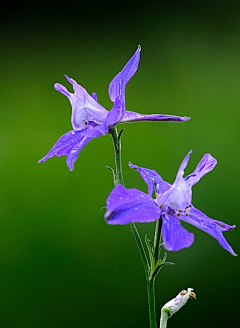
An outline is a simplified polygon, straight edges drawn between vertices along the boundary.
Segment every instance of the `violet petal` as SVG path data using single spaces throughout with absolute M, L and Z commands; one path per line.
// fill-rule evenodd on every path
M 54 156 L 55 156 L 59 157 L 63 155 L 67 156 L 67 164 L 70 170 L 72 171 L 73 169 L 73 165 L 76 160 L 79 153 L 83 148 L 92 138 L 83 136 L 81 130 L 78 130 L 80 131 L 71 130 L 59 138 L 52 148 L 42 159 L 38 161 L 38 163 L 43 162 Z
M 191 202 L 191 189 L 187 184 L 183 178 L 184 173 L 184 169 L 185 169 L 188 163 L 190 155 L 193 152 L 190 150 L 181 163 L 179 168 L 174 182 L 171 186 L 164 194 L 160 194 L 157 198 L 156 201 L 159 206 L 161 206 L 165 203 L 164 207 L 169 207 L 175 210 L 179 209 L 180 210 L 184 210 L 187 205 Z
M 142 178 L 145 182 L 147 184 L 148 190 L 148 195 L 151 196 L 152 196 L 153 192 L 153 185 L 157 194 L 161 194 L 168 190 L 171 186 L 168 182 L 164 181 L 160 175 L 154 170 L 152 170 L 144 168 L 134 165 L 130 162 L 129 161 L 129 166 L 133 169 L 139 172 Z
M 231 226 L 221 221 L 215 220 L 210 218 L 205 214 L 196 208 L 191 205 L 192 206 L 190 212 L 191 214 L 195 216 L 200 217 L 205 220 L 209 221 L 209 222 L 217 224 L 222 232 L 231 230 L 235 228 L 237 226 L 235 225 Z
M 205 175 L 212 170 L 216 166 L 217 162 L 217 160 L 207 153 L 207 154 L 204 155 L 198 164 L 196 168 L 193 173 L 187 176 L 184 180 L 188 182 L 191 186 L 195 184 Z
M 169 215 L 163 212 L 162 217 L 163 222 L 162 225 L 162 235 L 165 249 L 169 251 L 177 251 L 183 248 L 187 248 L 187 247 L 191 246 L 194 240 L 194 236 L 193 233 L 190 233 L 184 228 L 181 225 L 178 218 Z
M 191 224 L 207 233 L 217 239 L 219 243 L 222 247 L 236 257 L 237 253 L 236 255 L 233 250 L 224 237 L 222 233 L 222 231 L 226 231 L 235 228 L 235 226 L 230 226 L 220 221 L 216 221 L 209 218 L 203 213 L 195 208 L 191 208 L 191 209 L 188 216 L 181 214 L 180 219 Z
M 160 209 L 153 200 L 153 199 L 146 194 L 136 189 L 127 189 L 121 185 L 117 185 L 111 192 L 107 200 L 107 211 L 104 216 L 108 224 L 126 224 L 130 222 L 150 222 L 155 221 L 160 218 L 161 211 Z
M 85 136 L 89 137 L 93 137 L 95 138 L 100 136 L 100 134 L 105 135 L 109 132 L 109 127 L 116 125 L 122 117 L 124 113 L 124 109 L 123 109 L 121 101 L 119 97 L 117 97 L 114 104 L 113 108 L 109 111 L 105 121 L 100 125 L 99 125 L 92 129 L 87 132 L 86 132 Z
M 125 88 L 127 83 L 135 73 L 137 71 L 140 58 L 140 52 L 141 48 L 139 45 L 138 48 L 135 53 L 120 72 L 116 75 L 110 83 L 109 86 L 109 96 L 112 102 L 115 102 L 116 97 L 120 97 L 121 100 L 123 104 L 124 109 L 125 107 Z
M 171 115 L 157 114 L 151 114 L 149 115 L 141 114 L 134 112 L 130 111 L 126 111 L 124 116 L 121 121 L 121 123 L 129 122 L 144 121 L 162 121 L 177 122 L 181 122 L 190 120 L 190 117 L 185 116 L 185 117 Z

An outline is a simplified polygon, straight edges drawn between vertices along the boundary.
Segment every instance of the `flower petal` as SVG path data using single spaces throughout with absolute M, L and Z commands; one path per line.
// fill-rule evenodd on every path
M 139 45 L 138 48 L 134 55 L 131 58 L 124 67 L 114 78 L 110 83 L 109 88 L 109 96 L 112 102 L 115 102 L 116 97 L 120 97 L 121 100 L 123 104 L 124 109 L 125 107 L 125 88 L 127 83 L 135 73 L 137 71 L 140 58 L 140 52 L 141 48 Z
M 184 180 L 188 182 L 191 186 L 195 184 L 205 175 L 212 170 L 216 166 L 217 162 L 218 161 L 209 154 L 205 154 L 200 161 L 197 166 L 193 173 L 187 176 Z
M 185 169 L 188 163 L 190 156 L 190 155 L 192 152 L 192 150 L 190 150 L 187 155 L 186 155 L 179 168 L 177 174 L 176 178 L 174 183 L 177 183 L 177 181 L 183 178 L 184 172 Z
M 226 231 L 235 228 L 235 224 L 234 226 L 230 226 L 220 221 L 216 221 L 208 217 L 203 213 L 195 208 L 191 208 L 191 209 L 188 216 L 182 215 L 181 214 L 180 219 L 191 224 L 200 229 L 204 231 L 218 240 L 219 243 L 222 247 L 233 255 L 236 256 L 236 255 L 231 247 L 227 242 L 222 233 L 222 231 Z
M 231 226 L 221 221 L 215 220 L 210 218 L 205 214 L 196 208 L 192 206 L 190 212 L 190 214 L 201 218 L 215 224 L 217 224 L 222 232 L 231 230 L 235 228 L 237 226 L 235 225 Z
M 162 121 L 177 122 L 181 122 L 190 120 L 190 117 L 185 116 L 185 117 L 176 116 L 172 115 L 156 114 L 147 115 L 134 112 L 130 111 L 126 111 L 124 116 L 121 121 L 121 123 L 129 122 L 144 121 Z
M 109 132 L 109 127 L 111 127 L 117 124 L 122 117 L 124 113 L 124 109 L 123 109 L 121 101 L 119 97 L 117 97 L 114 104 L 113 108 L 109 111 L 105 121 L 100 125 L 97 126 L 86 132 L 85 136 L 89 137 L 93 137 L 95 138 L 100 136 L 100 134 L 105 135 Z
M 111 192 L 107 200 L 107 211 L 104 216 L 108 224 L 126 224 L 130 222 L 150 222 L 155 221 L 160 218 L 161 211 L 160 209 L 153 200 L 153 199 L 146 194 L 136 189 L 127 189 L 121 185 L 117 185 Z
M 190 204 L 192 195 L 191 188 L 186 182 L 183 178 L 184 173 L 184 169 L 185 169 L 188 163 L 190 155 L 192 152 L 191 149 L 182 162 L 178 170 L 176 178 L 173 184 L 166 192 L 162 194 L 157 197 L 156 201 L 159 206 L 163 206 L 163 210 L 166 210 L 168 207 L 174 210 L 183 210 L 187 207 L 186 206 Z
M 80 133 L 82 133 L 82 130 L 76 131 L 73 130 L 68 132 L 59 138 L 59 139 L 52 148 L 42 159 L 38 161 L 38 163 L 43 162 L 44 162 L 51 157 L 55 156 L 59 157 L 63 155 L 67 156 L 67 164 L 70 170 L 72 171 L 73 169 L 73 165 L 76 160 L 79 153 L 83 148 L 92 138 L 88 137 L 86 137 Z
M 110 110 L 106 118 L 105 123 L 108 127 L 116 125 L 122 118 L 124 114 L 124 110 L 125 111 L 122 105 L 122 103 L 119 96 L 115 100 L 113 108 Z
M 56 90 L 67 96 L 72 106 L 72 114 L 71 119 L 72 125 L 75 130 L 79 130 L 83 129 L 88 121 L 95 122 L 97 124 L 101 124 L 105 119 L 107 115 L 108 111 L 96 101 L 96 93 L 92 98 L 87 91 L 74 80 L 65 75 L 66 79 L 73 85 L 74 94 L 70 93 L 65 87 L 58 83 L 57 82 L 54 86 Z
M 67 87 L 65 87 L 59 83 L 55 83 L 54 86 L 55 89 L 64 95 L 67 96 L 71 103 L 73 101 L 72 97 L 75 98 L 76 98 L 76 96 L 69 92 L 66 88 Z
M 168 190 L 171 186 L 168 182 L 164 181 L 160 175 L 154 170 L 149 170 L 151 169 L 144 168 L 134 165 L 130 162 L 129 161 L 129 166 L 133 169 L 139 172 L 143 180 L 144 180 L 148 187 L 148 195 L 151 196 L 152 196 L 153 190 L 153 186 L 157 194 L 161 194 Z
M 190 233 L 184 228 L 181 225 L 178 218 L 169 215 L 163 212 L 162 217 L 163 222 L 162 227 L 162 235 L 165 249 L 171 251 L 177 251 L 183 248 L 187 248 L 187 247 L 191 246 L 194 240 L 194 236 L 193 233 Z

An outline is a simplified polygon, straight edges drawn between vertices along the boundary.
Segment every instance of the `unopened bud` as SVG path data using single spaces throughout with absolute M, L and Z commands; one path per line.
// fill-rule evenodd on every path
M 188 288 L 186 292 L 186 290 L 182 290 L 176 297 L 168 302 L 162 307 L 161 311 L 160 328 L 164 328 L 167 327 L 167 320 L 183 306 L 186 304 L 189 298 L 194 299 L 196 299 L 196 294 L 194 293 L 192 288 Z

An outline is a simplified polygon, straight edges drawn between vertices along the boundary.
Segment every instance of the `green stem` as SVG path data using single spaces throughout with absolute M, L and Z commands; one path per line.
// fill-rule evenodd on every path
M 155 233 L 154 238 L 154 249 L 155 261 L 157 262 L 159 258 L 159 248 L 161 236 L 161 231 L 162 223 L 161 218 L 156 221 Z
M 149 310 L 149 314 L 150 328 L 157 328 L 156 319 L 155 301 L 155 280 L 154 278 L 152 279 L 147 281 L 148 302 Z
M 119 138 L 118 132 L 116 127 L 115 127 L 111 129 L 110 133 L 112 137 L 114 147 L 115 159 L 116 175 L 116 179 L 115 184 L 119 184 L 124 185 L 123 178 L 122 168 L 121 157 L 121 142 Z
M 154 278 L 149 281 L 149 275 L 150 271 L 147 257 L 141 238 L 139 234 L 136 226 L 134 222 L 130 222 L 131 231 L 133 232 L 134 238 L 137 244 L 143 264 L 145 272 L 147 284 L 149 313 L 150 328 L 157 328 L 156 319 L 155 303 L 155 299 Z M 121 159 L 121 144 L 117 129 L 115 126 L 110 131 L 112 138 L 114 146 L 115 158 L 116 171 L 116 175 L 115 184 L 120 184 L 124 185 L 123 179 Z

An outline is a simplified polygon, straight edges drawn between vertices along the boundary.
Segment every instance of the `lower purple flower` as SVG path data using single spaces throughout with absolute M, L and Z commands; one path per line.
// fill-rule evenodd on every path
M 107 211 L 105 217 L 107 224 L 126 224 L 130 222 L 152 222 L 162 218 L 162 236 L 165 249 L 171 251 L 176 251 L 191 246 L 194 240 L 194 235 L 181 226 L 180 220 L 187 222 L 204 231 L 215 238 L 224 249 L 236 256 L 233 250 L 224 237 L 223 232 L 233 229 L 235 225 L 231 226 L 221 221 L 211 219 L 199 210 L 193 207 L 191 202 L 192 198 L 192 186 L 198 182 L 202 177 L 214 168 L 217 162 L 210 154 L 205 154 L 197 166 L 193 173 L 184 178 L 183 177 L 191 152 L 191 150 L 184 159 L 180 166 L 175 180 L 172 185 L 164 181 L 156 171 L 136 166 L 130 163 L 130 167 L 138 171 L 148 187 L 148 194 L 133 188 L 127 189 L 121 185 L 117 185 L 111 192 L 107 200 Z M 156 198 L 152 198 L 153 189 L 155 193 Z

